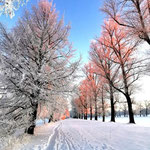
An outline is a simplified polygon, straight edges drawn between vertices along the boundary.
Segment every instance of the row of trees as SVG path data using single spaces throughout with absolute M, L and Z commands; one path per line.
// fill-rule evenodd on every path
M 129 119 L 129 123 L 135 123 L 134 116 L 132 95 L 135 88 L 135 84 L 134 84 L 148 67 L 146 62 L 150 58 L 141 59 L 137 54 L 137 50 L 142 41 L 146 41 L 150 45 L 149 36 L 149 32 L 150 32 L 148 24 L 150 21 L 150 5 L 149 0 L 128 0 L 130 1 L 122 0 L 107 0 L 101 10 L 107 14 L 107 18 L 104 22 L 102 29 L 101 36 L 97 38 L 91 43 L 90 55 L 90 61 L 86 68 L 86 78 L 81 84 L 79 88 L 81 92 L 77 102 L 76 102 L 78 106 L 79 102 L 85 107 L 84 103 L 87 105 L 86 95 L 82 93 L 81 87 L 87 86 L 85 85 L 88 84 L 83 82 L 90 82 L 89 87 L 85 87 L 90 91 L 92 91 L 92 99 L 95 103 L 94 102 L 95 112 L 95 116 L 97 116 L 97 100 L 101 99 L 103 113 L 104 115 L 104 106 L 103 108 L 105 94 L 109 95 L 111 110 L 111 121 L 115 121 L 115 105 L 118 100 L 115 97 L 116 93 L 122 94 L 126 100 L 128 108 Z M 94 119 L 97 120 L 97 118 Z
M 108 106 L 108 104 L 105 100 L 106 95 L 106 91 L 104 89 L 105 84 L 102 84 L 102 82 L 104 82 L 94 71 L 96 68 L 95 69 L 91 62 L 89 65 L 85 65 L 84 69 L 83 69 L 85 76 L 86 74 L 86 79 L 82 81 L 77 92 L 78 97 L 75 99 L 74 103 L 79 114 L 79 116 L 81 119 L 84 115 L 84 119 L 87 119 L 87 115 L 90 114 L 90 119 L 92 120 L 94 113 L 95 120 L 98 120 L 98 115 L 103 114 L 103 120 L 105 120 L 105 117 Z
M 141 116 L 139 117 L 143 116 L 147 117 L 150 113 L 150 101 L 146 100 L 142 101 L 133 101 L 133 109 L 134 115 Z M 116 105 L 116 116 L 119 117 L 123 116 L 126 117 L 128 116 L 128 110 L 127 103 L 124 101 L 119 101 Z
M 135 113 L 136 115 L 140 115 L 140 117 L 143 116 L 148 116 L 150 112 L 150 101 L 146 100 L 145 101 L 139 102 L 136 103 L 136 109 Z
M 52 2 L 44 1 L 40 1 L 38 7 L 33 6 L 31 12 L 25 11 L 24 15 L 18 22 L 14 28 L 10 31 L 6 29 L 4 25 L 0 24 L 0 70 L 1 68 L 0 74 L 1 82 L 0 87 L 1 91 L 0 106 L 0 135 L 3 135 L 15 132 L 17 128 L 18 129 L 25 129 L 26 132 L 30 133 L 34 133 L 35 121 L 37 118 L 37 112 L 40 105 L 48 106 L 49 118 L 52 119 L 54 115 L 58 114 L 63 114 L 67 108 L 66 102 L 67 98 L 66 96 L 68 92 L 71 92 L 72 86 L 70 81 L 73 81 L 75 78 L 75 74 L 79 64 L 79 61 L 71 61 L 74 51 L 71 44 L 69 43 L 68 38 L 70 27 L 69 25 L 64 25 L 63 18 L 58 21 L 58 14 L 55 8 L 52 4 Z
M 72 110 L 70 116 L 73 118 L 88 119 L 85 116 L 85 112 L 87 112 L 87 117 L 91 118 L 90 119 L 90 120 L 95 119 L 95 115 L 97 115 L 97 117 L 102 118 L 103 123 L 105 120 L 106 115 L 107 117 L 110 116 L 111 113 L 110 110 L 109 98 L 107 97 L 105 97 L 105 104 L 103 108 L 102 102 L 99 96 L 98 100 L 97 105 L 97 114 L 95 114 L 94 102 L 91 104 L 93 104 L 91 108 L 90 104 L 91 105 L 88 100 L 87 103 L 87 111 L 84 112 L 83 110 L 84 106 L 84 103 L 81 103 L 78 98 L 78 100 L 73 100 L 72 103 Z M 143 116 L 145 117 L 149 116 L 150 112 L 150 102 L 149 100 L 145 100 L 143 101 L 133 101 L 133 111 L 134 115 L 141 117 Z M 126 101 L 124 100 L 120 100 L 122 99 L 121 97 L 118 101 L 117 99 L 119 98 L 115 97 L 116 101 L 115 110 L 115 117 L 128 117 L 129 113 L 128 112 L 128 106 Z M 92 113 L 91 114 L 90 109 L 92 109 Z
M 63 118 L 69 117 L 68 110 L 68 101 L 61 96 L 55 96 L 53 100 L 53 103 L 49 103 L 49 101 L 42 103 L 44 102 L 39 102 L 37 112 L 37 119 L 41 119 L 45 122 L 43 123 L 46 123 L 48 118 L 48 122 L 50 122 L 52 122 L 50 121 L 54 122 L 59 120 Z

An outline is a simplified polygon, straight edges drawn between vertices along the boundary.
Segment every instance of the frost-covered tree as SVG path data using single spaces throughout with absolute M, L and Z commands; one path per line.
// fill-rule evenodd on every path
M 38 107 L 37 118 L 40 119 L 44 120 L 44 122 L 46 118 L 50 121 L 48 122 L 55 121 L 56 121 L 61 119 L 61 115 L 62 117 L 65 113 L 67 109 L 68 111 L 68 102 L 65 98 L 64 96 L 56 96 L 58 95 L 51 97 L 51 100 L 53 97 L 53 104 L 51 101 L 41 102 L 39 103 Z
M 41 102 L 49 102 L 52 107 L 58 99 L 53 99 L 54 95 L 64 95 L 71 90 L 70 86 L 71 82 L 75 77 L 74 75 L 79 63 L 78 61 L 74 62 L 71 60 L 73 53 L 72 47 L 68 40 L 68 34 L 70 26 L 63 24 L 63 18 L 59 20 L 55 8 L 52 4 L 47 1 L 40 1 L 38 7 L 33 7 L 31 12 L 26 11 L 23 17 L 19 20 L 17 25 L 13 28 L 11 32 L 7 32 L 7 31 L 1 23 L 0 28 L 0 38 L 1 62 L 1 75 L 3 79 L 3 91 L 6 91 L 7 97 L 3 98 L 0 102 L 1 108 L 5 109 L 5 117 L 9 120 L 17 122 L 17 126 L 22 127 L 28 128 L 27 131 L 33 134 L 33 129 L 35 126 L 35 121 L 37 113 L 38 104 Z M 8 97 L 9 92 L 9 99 Z
M 3 14 L 7 15 L 11 18 L 14 17 L 15 13 L 14 12 L 21 6 L 19 5 L 23 5 L 29 0 L 1 0 L 0 3 L 0 15 Z

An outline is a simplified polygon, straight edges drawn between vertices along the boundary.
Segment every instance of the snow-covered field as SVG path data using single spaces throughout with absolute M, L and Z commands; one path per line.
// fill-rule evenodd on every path
M 135 116 L 135 119 L 136 125 L 146 127 L 150 127 L 150 115 L 149 117 L 145 117 Z M 124 116 L 120 117 L 116 117 L 116 122 L 121 123 L 128 123 L 129 122 L 129 118 L 127 117 L 122 117 Z M 109 122 L 110 121 L 110 117 L 106 117 L 106 122 Z M 99 118 L 99 121 L 103 120 L 101 119 L 103 118 Z
M 34 139 L 35 143 L 33 142 L 32 142 L 28 145 L 24 147 L 24 149 L 29 150 L 150 150 L 150 125 L 149 127 L 145 126 L 145 122 L 143 128 L 140 123 L 144 122 L 143 121 L 139 121 L 139 125 L 123 123 L 115 123 L 109 122 L 103 123 L 99 121 L 95 121 L 72 119 L 68 119 L 66 120 L 57 122 L 56 124 L 51 125 L 47 127 L 45 127 L 43 134 L 46 133 L 44 137 L 48 137 L 45 140 L 45 144 L 43 145 L 42 146 L 44 139 L 41 139 L 42 137 L 39 136 L 35 137 L 39 139 L 38 141 Z M 148 120 L 149 118 L 145 119 L 143 118 L 139 118 L 139 120 Z M 120 119 L 120 121 L 125 122 L 125 118 Z M 119 118 L 116 119 L 119 121 Z M 41 140 L 41 144 L 40 142 L 40 138 Z

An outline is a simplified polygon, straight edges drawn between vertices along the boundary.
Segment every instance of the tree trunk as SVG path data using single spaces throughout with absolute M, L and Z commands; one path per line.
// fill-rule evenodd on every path
M 79 112 L 78 117 L 80 120 L 81 118 L 81 116 Z
M 146 106 L 145 114 L 147 118 L 148 115 L 148 108 Z
M 80 119 L 84 119 L 84 111 L 82 107 L 80 115 Z
M 102 97 L 102 113 L 103 117 L 102 115 L 102 121 L 105 122 L 105 110 L 104 106 L 105 108 L 103 99 Z
M 81 115 L 81 119 L 84 119 L 84 113 L 82 111 Z
M 103 114 L 102 119 L 103 117 L 102 121 L 105 122 L 105 107 L 104 103 L 103 90 L 103 86 L 102 89 L 102 116 Z
M 83 117 L 85 120 L 85 114 L 84 112 L 84 117 Z
M 95 120 L 98 120 L 97 111 L 97 98 L 95 98 Z
M 101 121 L 105 122 L 105 113 L 103 116 L 103 120 Z
M 90 119 L 91 121 L 93 116 L 92 115 L 92 103 L 90 99 Z
M 126 108 L 124 111 L 124 117 L 126 117 Z
M 38 104 L 36 104 L 33 108 L 33 113 L 31 115 L 31 120 L 30 118 L 31 125 L 24 131 L 29 134 L 34 134 L 34 129 L 36 125 L 35 122 L 37 114 Z
M 140 118 L 141 116 L 141 109 L 140 111 Z
M 84 114 L 84 119 L 87 120 L 87 109 L 85 107 Z
M 87 120 L 87 115 L 88 114 L 84 113 L 84 120 Z
M 115 122 L 115 112 L 114 101 L 113 90 L 111 84 L 110 87 L 110 97 L 111 111 L 111 120 L 109 121 L 114 122 Z
M 129 116 L 129 123 L 135 123 L 134 119 L 134 115 L 133 112 L 131 99 L 129 95 L 126 95 L 127 102 L 128 106 Z
M 122 62 L 121 66 L 123 78 L 124 84 L 124 89 L 125 93 L 124 94 L 126 98 L 128 106 L 129 118 L 129 123 L 135 123 L 134 118 L 133 110 L 132 107 L 132 103 L 129 93 L 129 88 L 128 90 L 129 87 L 127 83 L 127 74 L 125 72 L 125 68 L 123 63 Z
M 53 119 L 53 114 L 51 115 L 50 116 L 48 123 L 50 123 Z

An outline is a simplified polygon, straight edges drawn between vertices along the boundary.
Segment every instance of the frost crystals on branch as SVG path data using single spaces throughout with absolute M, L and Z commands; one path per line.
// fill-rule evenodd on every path
M 13 16 L 14 18 L 15 13 L 13 12 L 16 11 L 19 7 L 20 5 L 24 5 L 27 1 L 28 3 L 28 0 L 0 0 L 0 15 L 3 14 L 9 15 L 11 19 Z

